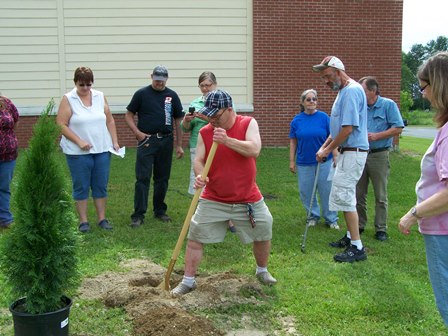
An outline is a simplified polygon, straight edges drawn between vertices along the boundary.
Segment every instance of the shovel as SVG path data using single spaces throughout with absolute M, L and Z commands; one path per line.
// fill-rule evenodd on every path
M 170 291 L 170 277 L 172 272 L 184 240 L 188 231 L 191 219 L 196 209 L 199 198 L 203 188 L 196 189 L 196 190 L 192 200 L 181 231 L 177 242 L 172 255 L 171 260 L 168 267 L 163 282 L 157 287 L 163 287 L 166 291 Z M 214 158 L 218 144 L 214 141 L 209 153 L 203 170 L 201 174 L 202 180 L 205 181 L 207 177 L 209 170 Z

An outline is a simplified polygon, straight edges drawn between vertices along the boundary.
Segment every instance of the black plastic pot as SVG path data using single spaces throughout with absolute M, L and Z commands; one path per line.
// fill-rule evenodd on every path
M 14 325 L 14 336 L 69 336 L 69 318 L 68 318 L 72 302 L 70 298 L 64 296 L 60 299 L 66 306 L 56 311 L 47 313 L 37 314 L 22 313 L 20 308 L 25 302 L 27 298 L 22 298 L 12 303 L 9 309 L 12 313 Z

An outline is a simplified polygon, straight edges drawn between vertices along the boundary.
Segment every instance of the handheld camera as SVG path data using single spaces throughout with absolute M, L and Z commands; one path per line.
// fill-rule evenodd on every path
M 192 115 L 195 111 L 195 107 L 189 107 L 189 114 Z

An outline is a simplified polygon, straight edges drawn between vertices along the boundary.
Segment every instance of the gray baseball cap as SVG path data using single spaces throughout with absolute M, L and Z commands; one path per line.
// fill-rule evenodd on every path
M 157 65 L 154 69 L 152 75 L 152 79 L 155 80 L 162 81 L 166 81 L 168 78 L 168 70 L 165 66 L 161 65 Z

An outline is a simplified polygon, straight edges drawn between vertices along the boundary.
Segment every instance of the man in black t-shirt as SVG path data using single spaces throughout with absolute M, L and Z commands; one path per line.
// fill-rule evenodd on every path
M 134 200 L 134 211 L 131 217 L 131 227 L 138 227 L 143 223 L 148 204 L 148 198 L 151 176 L 153 175 L 154 186 L 153 205 L 154 216 L 166 223 L 172 219 L 166 214 L 167 206 L 165 200 L 171 169 L 174 139 L 173 134 L 173 126 L 176 133 L 176 155 L 178 159 L 183 157 L 182 138 L 180 123 L 184 115 L 181 102 L 176 92 L 165 86 L 168 79 L 168 71 L 165 66 L 157 65 L 151 74 L 152 84 L 136 91 L 127 107 L 127 112 L 125 116 L 126 123 L 135 135 L 138 142 L 136 164 L 135 168 L 136 178 Z M 137 125 L 134 119 L 137 114 Z

